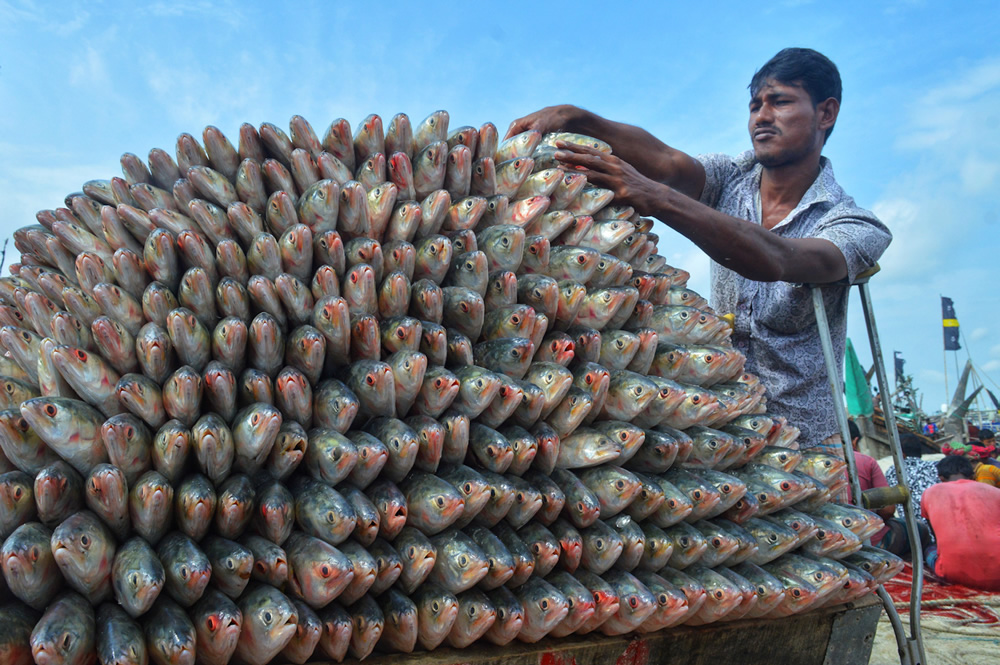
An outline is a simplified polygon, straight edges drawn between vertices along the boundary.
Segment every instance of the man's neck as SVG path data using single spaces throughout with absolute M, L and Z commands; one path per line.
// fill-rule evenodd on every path
M 817 152 L 801 162 L 775 167 L 763 167 L 760 186 L 762 223 L 766 228 L 771 229 L 779 223 L 798 205 L 802 198 L 818 177 L 820 170 L 820 153 Z

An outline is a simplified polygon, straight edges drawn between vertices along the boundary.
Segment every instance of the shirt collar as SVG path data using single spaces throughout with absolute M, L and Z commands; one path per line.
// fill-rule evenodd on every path
M 832 204 L 843 195 L 835 179 L 832 164 L 828 158 L 820 156 L 820 173 L 804 194 L 796 207 L 780 222 L 771 229 L 772 231 L 789 224 L 793 221 L 803 212 L 816 205 L 827 203 Z M 756 159 L 751 176 L 754 186 L 755 196 L 759 196 L 763 167 Z M 758 224 L 762 220 L 758 212 Z

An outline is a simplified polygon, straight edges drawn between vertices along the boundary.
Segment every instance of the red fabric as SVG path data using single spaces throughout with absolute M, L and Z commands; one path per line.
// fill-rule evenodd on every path
M 1000 514 L 1000 489 L 972 480 L 963 479 L 934 485 L 925 490 L 921 503 L 921 512 L 928 520 L 935 534 L 938 546 L 938 559 L 935 565 L 935 574 L 946 579 L 978 589 L 1000 591 L 1000 566 L 997 561 L 997 555 L 1000 550 L 1000 526 L 996 517 Z
M 921 597 L 922 602 L 921 615 L 931 614 L 952 619 L 965 624 L 978 624 L 990 626 L 1000 626 L 1000 619 L 995 601 L 997 597 L 985 595 L 983 591 L 956 584 L 952 584 L 927 573 L 926 568 Z M 912 566 L 907 562 L 903 571 L 898 575 L 884 584 L 886 590 L 897 604 L 897 608 L 901 613 L 908 612 L 912 588 Z M 992 601 L 988 603 L 978 602 L 985 599 Z
M 862 492 L 872 488 L 887 487 L 888 483 L 883 472 L 875 459 L 865 454 L 855 451 L 855 459 L 858 475 L 859 484 Z M 877 545 L 888 531 L 888 527 L 884 527 L 871 537 L 872 545 Z

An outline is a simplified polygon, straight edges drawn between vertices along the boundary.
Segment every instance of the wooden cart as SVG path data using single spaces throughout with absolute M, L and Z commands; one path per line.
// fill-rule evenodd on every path
M 544 665 L 855 665 L 868 662 L 882 606 L 878 597 L 872 594 L 854 603 L 825 608 L 781 619 L 765 619 L 724 622 L 698 627 L 681 626 L 651 634 L 613 637 L 590 635 L 576 639 L 544 639 L 536 644 L 512 643 L 502 648 L 482 643 L 460 650 L 442 647 L 430 652 L 376 656 L 366 659 L 365 665 Z M 320 660 L 313 665 L 327 665 Z

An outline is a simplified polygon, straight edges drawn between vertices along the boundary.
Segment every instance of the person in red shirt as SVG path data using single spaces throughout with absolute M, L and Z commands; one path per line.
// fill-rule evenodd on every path
M 974 473 L 971 462 L 963 456 L 948 455 L 937 464 L 941 482 L 928 488 L 924 493 L 921 503 L 921 512 L 928 520 L 936 536 L 937 545 L 929 549 L 925 557 L 929 570 L 935 575 L 951 582 L 983 590 L 1000 591 L 1000 569 L 996 557 L 1000 549 L 1000 528 L 995 517 L 1000 514 L 1000 489 L 973 480 Z
M 888 486 L 887 480 L 878 463 L 874 458 L 858 451 L 858 446 L 861 436 L 860 430 L 854 420 L 849 420 L 848 423 L 858 476 L 860 488 L 862 492 L 869 489 Z M 888 549 L 884 544 L 880 544 L 889 531 L 888 525 L 894 514 L 894 506 L 890 506 L 874 511 L 888 524 L 871 537 L 871 544 Z M 892 551 L 899 556 L 902 552 Z M 850 497 L 850 489 L 847 489 Z

